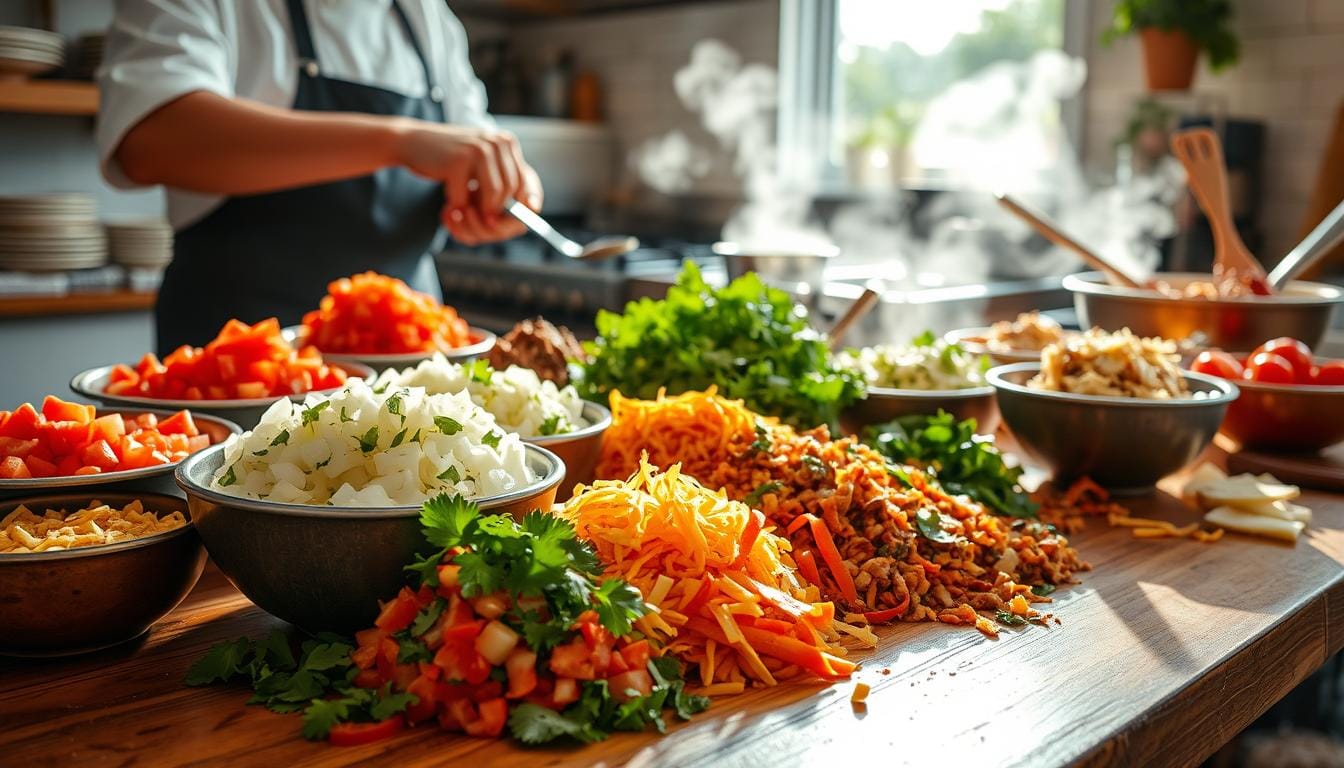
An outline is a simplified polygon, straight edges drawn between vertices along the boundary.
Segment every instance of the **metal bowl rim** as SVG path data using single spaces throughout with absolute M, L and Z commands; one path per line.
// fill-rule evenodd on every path
M 987 384 L 979 386 L 955 389 L 940 389 L 928 390 L 866 386 L 867 397 L 886 398 L 896 398 L 918 400 L 969 400 L 994 395 L 996 390 L 993 386 Z
M 1284 306 L 1329 306 L 1344 302 L 1344 291 L 1330 284 L 1297 280 L 1290 281 L 1285 287 L 1296 287 L 1318 292 L 1316 296 L 1293 296 L 1280 294 L 1272 297 L 1261 296 L 1217 299 L 1216 300 L 1169 297 L 1150 289 L 1112 286 L 1104 282 L 1104 276 L 1099 272 L 1082 272 L 1064 276 L 1062 283 L 1063 287 L 1071 293 L 1146 301 L 1158 301 L 1190 307 L 1217 308 L 1243 308 L 1247 306 L 1275 307 Z M 1173 277 L 1208 278 L 1202 273 L 1156 273 L 1154 277 L 1168 276 Z
M 11 564 L 54 561 L 85 558 L 118 553 L 154 545 L 186 534 L 195 528 L 186 499 L 165 494 L 119 491 L 108 494 L 100 494 L 97 500 L 105 502 L 104 495 L 110 498 L 125 497 L 143 502 L 147 499 L 170 500 L 180 505 L 187 523 L 177 528 L 126 541 L 103 545 L 96 545 L 62 550 L 31 553 L 0 553 L 0 567 Z M 40 495 L 27 498 L 16 498 L 0 500 L 0 505 L 15 507 L 32 503 L 48 503 L 63 499 L 84 499 L 86 503 L 96 498 L 88 494 L 71 493 Z
M 268 407 L 280 399 L 288 399 L 294 402 L 301 402 L 310 394 L 329 396 L 343 388 L 339 387 L 311 391 L 282 397 L 255 398 L 249 399 L 195 400 L 156 399 L 137 396 L 116 395 L 107 393 L 90 386 L 92 382 L 107 378 L 116 364 L 110 364 L 89 369 L 74 375 L 69 384 L 69 388 L 79 395 L 102 402 L 173 409 L 183 409 L 238 410 Z M 348 376 L 369 380 L 376 374 L 370 366 L 352 361 L 333 361 L 326 361 L 327 365 L 345 370 Z
M 1101 395 L 1090 395 L 1034 389 L 1005 379 L 1004 375 L 1022 372 L 1040 372 L 1040 363 L 1023 362 L 1003 365 L 992 368 L 986 373 L 986 378 L 996 390 L 1006 391 L 1039 399 L 1088 405 L 1139 408 L 1145 407 L 1176 408 L 1217 405 L 1229 403 L 1237 399 L 1239 392 L 1237 385 L 1228 380 L 1185 370 L 1180 371 L 1184 379 L 1208 385 L 1217 393 L 1217 397 L 1173 399 L 1151 399 Z
M 610 410 L 598 403 L 590 401 L 583 401 L 583 414 L 589 425 L 579 430 L 571 432 L 552 435 L 529 437 L 519 436 L 524 442 L 545 447 L 574 441 L 578 441 L 601 434 L 607 430 L 611 425 L 613 417 Z M 588 411 L 593 410 L 595 418 L 588 418 Z
M 194 496 L 222 505 L 261 513 L 320 519 L 377 519 L 415 517 L 420 514 L 423 504 L 382 507 L 343 507 L 310 505 L 262 500 L 222 493 L 203 485 L 192 476 L 192 472 L 208 457 L 224 449 L 222 444 L 193 454 L 179 464 L 174 478 L 190 499 Z M 545 447 L 523 442 L 525 451 L 536 453 L 538 460 L 546 463 L 548 469 L 537 481 L 522 488 L 504 493 L 470 500 L 483 510 L 509 504 L 544 493 L 562 482 L 566 471 L 565 462 Z
M 446 356 L 464 359 L 481 355 L 490 351 L 497 344 L 497 336 L 492 331 L 469 325 L 469 331 L 481 337 L 480 341 L 447 350 L 436 350 L 424 353 L 383 353 L 327 352 L 321 350 L 323 357 L 335 362 L 353 362 L 366 361 L 391 367 L 416 363 L 431 358 L 435 352 L 440 352 Z M 300 339 L 306 339 L 303 325 L 293 325 L 281 329 L 282 334 L 292 334 L 288 338 L 295 344 L 301 344 Z
M 85 475 L 63 475 L 44 478 L 0 479 L 0 491 L 39 490 L 67 487 L 90 487 L 150 478 L 172 472 L 184 460 L 131 470 Z M 183 409 L 172 410 L 156 408 L 108 408 L 99 410 L 98 416 L 119 413 L 123 415 L 151 413 L 159 417 L 168 417 Z M 192 412 L 193 419 L 223 427 L 232 435 L 242 434 L 242 428 L 232 421 L 211 414 Z M 10 499 L 0 499 L 0 503 L 7 503 Z

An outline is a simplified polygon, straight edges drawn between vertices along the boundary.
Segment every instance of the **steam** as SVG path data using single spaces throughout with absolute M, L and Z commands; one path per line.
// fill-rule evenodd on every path
M 1154 241 L 1176 231 L 1172 205 L 1184 190 L 1180 166 L 1170 159 L 1153 174 L 1125 180 L 1123 185 L 1094 190 L 1087 182 L 1062 124 L 1043 124 L 1040 115 L 1053 113 L 1060 101 L 1076 95 L 1086 78 L 1086 63 L 1057 51 L 1041 51 L 1027 61 L 997 63 L 956 84 L 929 104 L 908 150 L 917 167 L 938 169 L 937 183 L 958 191 L 940 194 L 914 214 L 909 196 L 896 195 L 838 208 L 824 227 L 816 217 L 813 204 L 816 181 L 781 173 L 775 132 L 779 88 L 774 68 L 744 63 L 734 50 L 712 38 L 695 44 L 688 65 L 675 74 L 677 96 L 731 160 L 733 171 L 741 179 L 744 202 L 724 226 L 723 237 L 749 250 L 801 251 L 834 245 L 841 250 L 831 272 L 854 278 L 881 277 L 891 291 L 977 284 L 993 279 L 1041 277 L 1075 271 L 1080 264 L 1073 254 L 1050 244 L 996 204 L 991 192 L 1008 191 L 1050 214 L 1079 240 L 1145 275 L 1156 267 L 1159 254 Z M 632 162 L 647 185 L 663 193 L 689 192 L 713 168 L 711 154 L 677 130 L 638 148 Z M 897 337 L 914 335 L 925 328 L 978 324 L 983 318 L 974 301 L 952 308 L 946 303 L 885 305 L 881 325 Z

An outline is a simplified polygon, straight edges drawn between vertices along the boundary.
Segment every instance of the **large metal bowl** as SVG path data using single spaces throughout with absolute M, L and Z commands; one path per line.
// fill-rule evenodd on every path
M 874 387 L 868 386 L 866 397 L 843 410 L 839 419 L 842 432 L 847 435 L 862 435 L 864 428 L 889 422 L 897 418 L 910 415 L 936 415 L 940 410 L 948 412 L 960 421 L 973 417 L 977 423 L 976 431 L 980 434 L 992 434 L 998 426 L 999 416 L 994 387 L 986 386 L 949 390 L 921 390 Z
M 1310 452 L 1319 450 L 1344 440 L 1344 386 L 1325 386 L 1274 384 L 1245 380 L 1237 380 L 1240 397 L 1229 406 L 1220 431 L 1245 447 L 1294 452 Z
M 422 505 L 374 508 L 317 506 L 256 500 L 213 491 L 209 483 L 223 462 L 223 447 L 205 450 L 188 458 L 177 468 L 176 480 L 186 493 L 194 522 L 210 556 L 232 583 L 259 607 L 310 632 L 326 630 L 351 631 L 371 626 L 381 601 L 390 598 L 405 582 L 404 566 L 413 562 L 415 554 L 428 552 L 418 521 Z M 520 516 L 533 509 L 549 510 L 566 467 L 556 455 L 539 446 L 525 445 L 527 463 L 539 480 L 518 491 L 477 500 L 479 507 L 492 513 Z
M 370 353 L 339 353 L 322 351 L 323 359 L 330 362 L 352 363 L 368 366 L 378 373 L 390 368 L 401 368 L 413 366 L 433 356 L 434 352 L 384 354 Z M 468 345 L 440 351 L 451 362 L 460 363 L 486 355 L 495 346 L 497 339 L 495 334 L 485 329 L 470 327 L 469 332 L 477 340 Z M 306 335 L 303 326 L 290 326 L 282 329 L 282 337 L 296 347 L 303 347 L 306 343 Z
M 760 249 L 733 242 L 721 241 L 712 245 L 713 252 L 723 258 L 727 274 L 730 279 L 735 279 L 754 272 L 767 284 L 787 289 L 795 293 L 815 298 L 824 285 L 824 274 L 826 266 L 839 252 L 834 246 L 820 247 L 810 250 L 788 250 L 777 248 Z
M 72 391 L 95 402 L 126 407 L 157 408 L 178 410 L 185 409 L 229 420 L 246 429 L 256 426 L 263 414 L 278 398 L 274 397 L 220 400 L 187 400 L 165 399 L 109 394 L 105 392 L 113 366 L 109 365 L 90 369 L 73 376 L 69 386 Z M 371 380 L 374 375 L 374 370 L 360 363 L 327 361 L 329 366 L 344 370 L 348 377 Z M 300 403 L 309 393 L 291 395 L 289 399 Z M 336 388 L 315 391 L 325 395 L 335 392 Z
M 0 479 L 0 499 L 16 498 L 44 491 L 49 493 L 98 486 L 97 494 L 112 491 L 138 491 L 176 495 L 180 492 L 172 478 L 176 462 L 138 469 L 85 475 L 70 475 L 42 478 Z M 193 419 L 199 431 L 210 436 L 212 445 L 223 443 L 229 436 L 241 433 L 241 428 L 229 420 L 193 412 Z M 130 409 L 98 409 L 98 416 L 121 414 L 125 419 L 150 412 L 163 420 L 176 412 L 157 409 L 134 408 Z
M 1195 398 L 1163 400 L 1087 395 L 1032 389 L 1025 382 L 1040 371 L 1039 363 L 1019 363 L 992 368 L 986 377 L 996 389 L 999 411 L 1023 452 L 1063 481 L 1085 476 L 1118 493 L 1140 493 L 1149 490 L 1159 479 L 1190 464 L 1207 445 L 1217 431 L 1229 404 L 1238 397 L 1238 388 L 1229 381 L 1196 373 L 1181 371 Z
M 115 544 L 49 552 L 0 554 L 0 654 L 24 656 L 63 656 L 97 650 L 138 637 L 181 602 L 197 582 L 204 567 L 205 555 L 183 499 L 155 494 L 102 492 L 39 496 L 0 502 L 0 519 L 22 503 L 39 514 L 48 507 L 72 511 L 83 508 L 95 499 L 120 508 L 138 498 L 147 510 L 161 514 L 179 510 L 189 517 L 187 525 L 173 530 Z
M 1329 284 L 1291 280 L 1279 295 L 1216 300 L 1171 298 L 1150 289 L 1117 287 L 1107 284 L 1099 271 L 1065 276 L 1062 285 L 1073 293 L 1080 326 L 1095 326 L 1114 331 L 1126 326 L 1136 334 L 1181 340 L 1200 335 L 1202 345 L 1237 352 L 1249 351 L 1269 339 L 1286 336 L 1298 339 L 1314 348 L 1320 344 L 1330 326 L 1331 315 L 1336 305 L 1344 301 L 1344 291 Z M 1163 273 L 1157 276 L 1177 289 L 1192 282 L 1210 280 L 1210 275 L 1197 273 Z
M 566 473 L 557 493 L 557 501 L 567 501 L 577 484 L 589 485 L 595 480 L 595 469 L 600 456 L 604 432 L 611 426 L 612 414 L 605 406 L 585 401 L 582 416 L 588 426 L 573 432 L 549 436 L 523 437 L 523 442 L 543 447 L 556 455 L 564 462 Z

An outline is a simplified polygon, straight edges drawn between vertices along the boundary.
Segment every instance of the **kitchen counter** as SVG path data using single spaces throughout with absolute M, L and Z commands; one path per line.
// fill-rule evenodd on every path
M 62 315 L 90 314 L 114 312 L 146 311 L 153 308 L 156 298 L 155 292 L 134 292 L 127 289 L 107 292 L 74 293 L 61 296 L 0 296 L 0 319 Z
M 884 628 L 876 651 L 860 653 L 857 679 L 873 685 L 866 706 L 856 710 L 848 700 L 855 684 L 789 684 L 716 700 L 712 709 L 664 735 L 620 733 L 597 745 L 525 749 L 512 742 L 477 740 L 421 726 L 376 744 L 342 749 L 301 739 L 299 719 L 244 705 L 250 693 L 240 687 L 187 688 L 181 683 L 188 667 L 214 643 L 243 636 L 258 638 L 282 623 L 260 611 L 211 567 L 188 599 L 140 641 L 95 655 L 67 660 L 0 662 L 0 752 L 12 765 L 241 764 L 267 765 L 456 764 L 511 766 L 618 764 L 631 761 L 647 766 L 797 764 L 933 764 L 989 766 L 1090 764 L 1197 765 L 1344 647 L 1344 496 L 1307 491 L 1300 501 L 1314 509 L 1315 521 L 1295 546 L 1233 534 L 1212 545 L 1188 540 L 1139 540 L 1096 519 L 1072 541 L 1096 570 L 1080 573 L 1080 584 L 1056 591 L 1050 626 L 1006 629 L 993 641 L 970 629 L 921 622 Z M 1127 500 L 1135 514 L 1186 523 L 1197 516 L 1174 498 L 1180 478 L 1168 478 L 1157 495 Z

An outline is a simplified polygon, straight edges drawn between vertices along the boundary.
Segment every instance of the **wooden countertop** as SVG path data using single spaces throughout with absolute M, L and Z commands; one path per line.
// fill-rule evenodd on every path
M 854 684 L 784 686 L 717 700 L 710 710 L 664 736 L 622 733 L 594 746 L 526 749 L 509 742 L 470 739 L 422 727 L 374 745 L 342 749 L 301 739 L 298 719 L 244 705 L 249 693 L 237 687 L 185 688 L 181 681 L 188 666 L 216 641 L 263 634 L 279 623 L 250 604 L 212 568 L 185 602 L 138 644 L 74 660 L 0 662 L 0 753 L 14 765 L 254 764 L 259 765 L 354 765 L 358 764 L 536 766 L 636 763 L 657 766 L 829 763 L 933 764 L 989 766 L 1086 764 L 1193 765 L 1210 755 L 1344 646 L 1344 496 L 1307 492 L 1302 499 L 1316 514 L 1315 522 L 1295 546 L 1231 534 L 1213 545 L 1184 540 L 1139 541 L 1097 519 L 1073 540 L 1095 569 L 1081 575 L 1081 583 L 1056 593 L 1055 613 L 1063 624 L 1004 631 L 996 642 L 968 629 L 929 624 L 906 624 L 883 630 L 879 649 L 863 655 L 859 679 L 874 685 L 865 711 L 855 712 L 848 700 Z M 1134 512 L 1186 523 L 1196 516 L 1168 494 L 1160 494 L 1130 502 Z
M 0 319 L 9 318 L 136 311 L 145 311 L 153 308 L 156 298 L 156 292 L 135 292 L 127 290 L 104 292 L 73 293 L 62 296 L 0 296 Z

